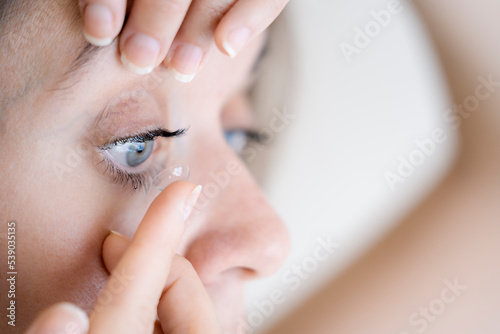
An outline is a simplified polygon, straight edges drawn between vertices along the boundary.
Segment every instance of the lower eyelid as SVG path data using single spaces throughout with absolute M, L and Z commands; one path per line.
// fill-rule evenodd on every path
M 146 168 L 139 172 L 132 172 L 126 171 L 119 167 L 115 164 L 107 157 L 103 157 L 101 171 L 104 175 L 114 183 L 116 184 L 120 184 L 124 187 L 130 186 L 132 190 L 146 189 L 152 181 L 158 174 L 163 168 L 156 166 L 152 164 Z
M 114 183 L 121 184 L 125 187 L 129 186 L 134 190 L 141 189 L 153 180 L 164 167 L 165 162 L 160 160 L 165 160 L 158 156 L 158 152 L 163 150 L 163 148 L 159 141 L 155 140 L 155 145 L 150 156 L 146 161 L 146 162 L 135 168 L 123 168 L 113 161 L 113 157 L 108 153 L 106 149 L 98 149 L 99 161 L 97 167 L 101 175 L 103 175 Z

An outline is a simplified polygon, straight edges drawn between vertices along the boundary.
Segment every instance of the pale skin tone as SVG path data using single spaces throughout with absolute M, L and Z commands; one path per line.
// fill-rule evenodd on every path
M 273 334 L 295 334 L 308 332 L 317 334 L 346 333 L 398 334 L 403 333 L 498 333 L 500 329 L 498 318 L 500 311 L 500 266 L 498 260 L 500 249 L 500 226 L 499 222 L 500 178 L 498 172 L 500 168 L 500 92 L 496 86 L 496 91 L 475 111 L 464 117 L 458 130 L 461 136 L 461 146 L 458 158 L 449 174 L 423 202 L 391 233 L 378 245 L 337 279 L 333 281 L 274 329 Z M 499 2 L 484 0 L 471 2 L 447 0 L 420 0 L 415 2 L 436 44 L 455 103 L 461 104 L 467 96 L 474 95 L 478 84 L 477 77 L 492 74 L 497 86 L 500 81 L 499 45 L 497 32 L 500 28 L 498 17 Z M 449 289 L 442 295 L 446 278 L 454 284 L 455 278 L 462 289 L 455 293 Z M 446 309 L 440 310 L 440 300 Z M 409 322 L 413 314 L 414 323 Z
M 444 278 L 456 278 L 468 289 L 427 329 L 426 333 L 493 332 L 498 329 L 493 321 L 498 310 L 497 284 L 499 277 L 497 261 L 498 247 L 498 182 L 499 158 L 496 153 L 498 140 L 498 97 L 494 96 L 481 106 L 480 110 L 465 121 L 460 129 L 463 144 L 460 156 L 451 173 L 426 201 L 374 250 L 314 300 L 274 332 L 281 333 L 325 332 L 383 333 L 415 330 L 408 325 L 408 316 L 440 296 Z M 34 302 L 43 298 L 48 302 L 59 300 L 56 293 L 90 312 L 96 294 L 86 302 L 85 285 L 92 281 L 87 275 L 98 272 L 102 287 L 130 240 L 113 235 L 107 237 L 108 229 L 117 229 L 131 236 L 140 219 L 117 220 L 114 216 L 128 216 L 133 211 L 122 204 L 113 214 L 105 212 L 99 192 L 112 192 L 102 183 L 85 177 L 93 186 L 80 186 L 77 176 L 88 175 L 90 170 L 80 168 L 63 187 L 57 183 L 49 162 L 46 166 L 47 175 L 53 175 L 50 185 L 42 183 L 36 169 L 20 170 L 19 166 L 27 166 L 35 159 L 46 159 L 47 153 L 65 155 L 64 148 L 59 152 L 46 143 L 44 154 L 34 155 L 33 145 L 43 132 L 28 120 L 3 136 L 2 180 L 9 176 L 1 203 L 3 220 L 14 219 L 27 224 L 19 239 L 26 243 L 18 249 L 31 252 L 18 255 L 33 261 L 25 264 L 36 277 L 30 282 L 18 280 L 20 286 L 40 287 L 33 291 L 23 306 L 25 323 L 30 319 L 29 312 L 37 312 L 45 306 Z M 479 28 L 486 26 L 485 19 L 494 28 L 497 21 L 488 14 L 499 13 L 484 3 L 464 4 L 458 9 L 464 16 L 438 15 L 457 7 L 455 2 L 441 1 L 438 11 L 435 2 L 423 1 L 419 5 L 438 43 L 453 94 L 459 103 L 475 89 L 477 74 L 498 73 L 496 44 L 487 42 L 491 30 Z M 89 197 L 73 208 L 57 205 L 52 209 L 46 205 L 53 202 L 44 197 L 55 197 L 62 203 L 68 203 L 64 197 L 76 193 L 77 188 L 80 195 L 84 189 Z M 208 234 L 186 230 L 180 242 L 179 253 L 184 254 L 196 242 L 200 243 Z M 174 256 L 169 274 L 197 280 L 189 266 L 183 267 L 186 262 Z M 45 254 L 36 254 L 41 248 L 41 240 L 51 248 L 60 247 L 56 255 L 47 263 Z M 210 266 L 203 267 L 199 262 L 194 267 L 205 274 L 199 276 L 205 290 L 214 279 L 209 279 Z M 43 107 L 49 100 L 36 103 L 23 102 L 16 104 L 16 111 Z M 177 183 L 178 189 L 169 188 L 181 197 L 188 194 L 194 185 Z M 80 321 L 73 313 L 65 314 L 66 310 L 55 311 L 65 321 Z M 89 222 L 94 228 L 88 232 L 90 242 L 70 236 L 87 231 Z M 88 246 L 89 254 L 83 255 L 73 248 L 74 242 Z M 123 200 L 119 191 L 115 191 L 107 209 Z M 74 268 L 74 258 L 79 258 L 80 274 L 69 274 L 65 270 Z M 208 307 L 206 323 L 211 324 L 210 306 L 200 298 L 199 308 Z M 88 263 L 99 263 L 100 253 L 102 249 L 106 269 Z M 208 289 L 212 300 L 219 300 L 216 288 Z M 167 192 L 156 200 L 170 203 Z M 467 31 L 484 38 L 467 39 Z M 165 228 L 173 228 L 178 221 L 174 217 Z M 207 226 L 209 222 L 197 217 L 200 226 Z M 42 229 L 32 233 L 39 226 L 51 229 L 50 233 Z M 474 46 L 463 44 L 464 40 L 473 41 Z M 100 248 L 103 239 L 110 248 Z M 164 287 L 170 286 L 171 278 L 167 278 Z M 469 19 L 481 19 L 464 25 Z M 248 186 L 249 180 L 245 177 L 242 182 Z M 21 195 L 16 195 L 16 189 L 21 189 Z M 15 166 L 8 161 L 19 161 Z M 157 283 L 157 294 L 162 291 Z M 45 265 L 36 262 L 44 259 Z M 8 128 L 14 128 L 12 120 Z M 96 210 L 89 215 L 88 209 Z M 45 279 L 47 272 L 53 272 Z
M 288 252 L 289 242 L 285 226 L 270 206 L 237 153 L 224 137 L 224 131 L 255 128 L 246 93 L 252 69 L 265 42 L 265 35 L 257 36 L 233 59 L 218 51 L 212 53 L 203 70 L 188 84 L 179 82 L 170 71 L 159 65 L 150 76 L 134 74 L 125 69 L 120 59 L 119 39 L 95 55 L 92 61 L 61 79 L 86 43 L 77 5 L 52 6 L 46 0 L 26 9 L 23 19 L 34 17 L 41 12 L 55 14 L 48 20 L 40 20 L 29 32 L 29 43 L 15 53 L 8 53 L 12 44 L 2 49 L 0 60 L 6 70 L 2 72 L 1 148 L 0 175 L 2 186 L 0 204 L 2 237 L 7 236 L 7 221 L 16 221 L 17 256 L 16 327 L 10 327 L 2 320 L 0 332 L 24 332 L 30 324 L 34 333 L 64 333 L 69 323 L 85 334 L 88 315 L 90 333 L 148 333 L 154 329 L 155 333 L 234 333 L 242 318 L 242 289 L 245 281 L 272 273 L 279 267 Z M 117 166 L 129 172 L 147 173 L 177 164 L 191 166 L 190 181 L 175 182 L 153 200 L 155 194 L 142 189 L 132 190 L 138 183 L 112 173 L 109 160 L 104 160 L 107 144 L 118 138 L 126 138 L 161 127 L 172 131 L 182 128 L 189 128 L 183 136 L 168 138 L 156 138 L 153 151 L 138 167 Z M 186 224 L 182 210 L 197 184 L 204 186 L 213 181 L 212 173 L 227 171 L 230 165 L 234 172 L 228 185 L 213 196 L 203 193 Z M 86 312 L 84 319 L 72 308 L 57 303 L 62 301 L 71 303 Z M 6 281 L 2 280 L 1 291 L 9 291 Z M 3 304 L 7 303 L 6 293 L 2 295 Z M 18 89 L 23 87 L 29 87 L 23 94 Z M 98 300 L 99 295 L 112 298 Z M 75 161 L 72 151 L 80 158 Z M 143 183 L 151 181 L 151 174 Z M 112 229 L 122 234 L 109 233 Z
M 127 11 L 126 0 L 80 0 L 80 6 L 83 14 L 85 34 L 88 41 L 96 45 L 106 45 L 119 34 L 121 59 L 129 70 L 137 72 L 148 72 L 157 65 L 161 63 L 174 71 L 176 79 L 185 82 L 193 79 L 214 49 L 214 44 L 224 54 L 234 57 L 254 38 L 262 33 L 274 20 L 287 4 L 288 0 L 169 0 L 165 1 L 143 0 L 135 0 L 128 9 L 130 16 L 123 27 L 124 18 Z

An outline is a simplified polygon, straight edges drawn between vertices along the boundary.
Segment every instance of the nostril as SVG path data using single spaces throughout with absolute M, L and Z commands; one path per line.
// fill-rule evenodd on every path
M 198 217 L 199 224 L 190 236 L 188 244 L 183 247 L 185 256 L 192 264 L 203 282 L 209 285 L 221 279 L 221 273 L 224 277 L 233 276 L 246 280 L 274 274 L 282 265 L 289 254 L 290 244 L 290 237 L 283 222 L 275 211 L 271 207 L 260 189 L 246 169 L 242 169 L 241 173 L 233 177 L 224 189 L 210 203 L 210 209 L 204 210 Z
M 248 267 L 234 267 L 229 269 L 219 274 L 222 275 L 229 276 L 231 275 L 242 281 L 252 280 L 261 277 L 261 276 L 255 269 Z
M 280 220 L 267 220 L 261 224 L 256 221 L 234 224 L 229 228 L 219 228 L 214 224 L 213 228 L 196 237 L 186 249 L 185 257 L 191 262 L 203 282 L 209 284 L 217 281 L 220 275 L 230 272 L 236 275 L 242 280 L 247 280 L 272 275 L 280 268 L 289 254 L 290 244 L 289 234 Z

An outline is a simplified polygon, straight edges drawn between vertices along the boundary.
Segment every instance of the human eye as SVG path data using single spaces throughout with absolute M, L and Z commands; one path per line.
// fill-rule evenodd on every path
M 251 142 L 255 142 L 261 144 L 266 140 L 259 132 L 251 130 L 239 129 L 234 129 L 232 130 L 225 130 L 224 133 L 226 140 L 228 144 L 238 155 L 242 154 L 245 147 Z
M 133 140 L 120 144 L 116 144 L 111 147 L 106 149 L 104 153 L 108 154 L 110 159 L 114 159 L 112 160 L 123 169 L 137 168 L 145 162 L 147 161 L 153 151 L 154 145 L 154 140 L 150 140 L 142 142 Z
M 103 157 L 102 162 L 105 167 L 105 172 L 111 175 L 113 182 L 129 186 L 134 190 L 143 189 L 147 190 L 147 186 L 160 170 L 159 163 L 153 159 L 154 153 L 161 149 L 160 137 L 167 138 L 176 137 L 185 133 L 187 129 L 182 129 L 172 132 L 162 129 L 158 129 L 131 136 L 115 139 L 110 143 L 100 147 Z

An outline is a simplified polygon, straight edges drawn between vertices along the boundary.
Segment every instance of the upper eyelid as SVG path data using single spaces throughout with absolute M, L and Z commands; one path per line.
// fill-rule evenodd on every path
M 228 129 L 224 131 L 227 132 L 235 132 L 240 131 L 244 133 L 248 140 L 254 141 L 258 143 L 265 143 L 267 139 L 267 136 L 255 130 L 242 128 L 241 129 L 235 128 L 231 129 Z
M 174 131 L 170 131 L 163 128 L 157 128 L 152 130 L 146 131 L 136 134 L 118 138 L 111 139 L 105 144 L 99 147 L 104 150 L 120 144 L 124 144 L 130 142 L 143 142 L 153 140 L 158 137 L 162 137 L 166 138 L 177 137 L 183 135 L 187 132 L 189 128 L 181 128 Z

